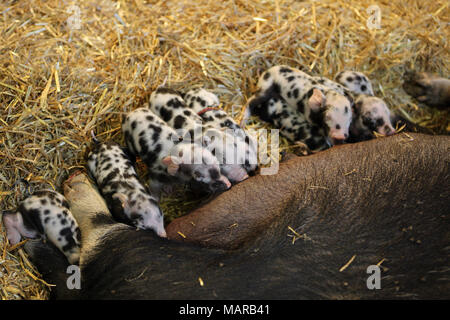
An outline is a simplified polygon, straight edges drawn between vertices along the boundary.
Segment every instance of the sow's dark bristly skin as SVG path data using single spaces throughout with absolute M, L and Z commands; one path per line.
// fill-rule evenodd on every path
M 80 262 L 82 275 L 81 289 L 76 297 L 87 299 L 314 299 L 450 299 L 449 286 L 448 250 L 450 246 L 448 210 L 450 197 L 449 174 L 450 136 L 429 136 L 411 133 L 376 139 L 352 145 L 343 145 L 306 157 L 295 157 L 282 163 L 276 175 L 251 177 L 190 214 L 175 220 L 166 228 L 169 239 L 161 239 L 151 233 L 136 231 L 125 225 L 113 222 L 104 205 L 95 207 L 93 191 L 84 196 L 81 187 L 88 189 L 88 185 L 73 178 L 65 184 L 74 191 L 65 193 L 75 217 L 79 220 L 83 238 Z M 40 242 L 27 243 L 27 248 L 46 281 L 57 284 L 55 297 L 66 298 L 61 274 L 64 270 L 49 272 L 49 266 L 61 264 L 61 257 L 49 254 Z M 381 290 L 367 289 L 367 267 L 381 262 Z M 305 237 L 293 241 L 289 227 Z M 339 271 L 354 255 L 355 257 L 345 270 Z

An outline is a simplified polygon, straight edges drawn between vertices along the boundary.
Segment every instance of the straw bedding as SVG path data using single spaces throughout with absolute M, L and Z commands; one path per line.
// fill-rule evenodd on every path
M 23 189 L 12 186 L 20 178 L 26 179 L 35 188 L 49 187 L 58 190 L 70 171 L 84 167 L 84 156 L 90 141 L 90 131 L 94 129 L 99 139 L 121 141 L 120 124 L 123 114 L 145 103 L 149 93 L 165 80 L 168 86 L 183 90 L 196 86 L 205 86 L 219 95 L 225 109 L 239 120 L 243 115 L 243 106 L 254 90 L 258 76 L 268 67 L 277 64 L 288 64 L 318 74 L 331 77 L 344 68 L 359 70 L 368 74 L 374 83 L 376 94 L 386 100 L 393 110 L 441 134 L 449 132 L 448 113 L 416 105 L 401 89 L 402 77 L 405 66 L 449 76 L 449 55 L 448 34 L 449 14 L 448 1 L 394 0 L 373 2 L 344 0 L 304 1 L 235 0 L 231 1 L 106 1 L 14 1 L 8 0 L 0 2 L 0 210 L 13 209 L 23 197 Z M 0 230 L 0 298 L 5 299 L 47 299 L 48 289 L 28 260 L 21 245 L 12 249 L 6 247 L 4 229 Z M 195 201 L 175 197 L 165 200 L 162 205 L 168 220 L 195 207 Z M 381 25 L 379 29 L 369 29 L 366 24 L 371 13 L 366 10 L 372 3 L 381 9 Z M 252 118 L 248 128 L 268 127 Z M 289 147 L 282 138 L 282 148 Z

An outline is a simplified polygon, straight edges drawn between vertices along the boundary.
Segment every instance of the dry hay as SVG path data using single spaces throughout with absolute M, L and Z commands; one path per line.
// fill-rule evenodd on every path
M 85 149 L 90 141 L 89 131 L 95 130 L 99 139 L 121 141 L 120 126 L 122 115 L 145 102 L 149 93 L 166 79 L 166 85 L 183 90 L 200 85 L 213 90 L 219 95 L 225 109 L 240 119 L 243 115 L 241 107 L 252 94 L 258 77 L 265 68 L 277 64 L 287 64 L 318 74 L 331 77 L 344 68 L 360 70 L 368 74 L 374 82 L 377 95 L 384 98 L 393 109 L 439 133 L 448 132 L 448 114 L 417 106 L 401 89 L 402 77 L 405 66 L 438 73 L 447 77 L 449 73 L 449 54 L 448 37 L 449 9 L 447 0 L 424 1 L 420 0 L 382 0 L 374 2 L 342 0 L 308 1 L 161 1 L 157 2 L 140 0 L 128 1 L 15 1 L 7 0 L 0 3 L 0 159 L 2 167 L 0 174 L 0 210 L 14 208 L 23 197 L 18 188 L 11 188 L 18 178 L 25 178 L 35 187 L 53 187 L 58 190 L 71 169 L 84 168 Z M 22 248 L 8 250 L 5 245 L 5 236 L 3 230 L 0 239 L 0 296 L 4 299 L 45 299 L 48 293 L 46 286 L 36 279 Z M 163 206 L 168 216 L 191 209 L 196 203 L 174 198 L 166 201 Z M 369 18 L 367 8 L 371 3 L 381 8 L 381 29 L 368 29 L 366 24 Z M 248 126 L 255 128 L 268 127 L 253 119 Z M 79 7 L 80 29 L 76 28 Z

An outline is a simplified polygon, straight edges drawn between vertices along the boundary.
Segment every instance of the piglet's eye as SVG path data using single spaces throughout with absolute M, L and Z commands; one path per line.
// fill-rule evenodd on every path
M 376 126 L 379 127 L 383 126 L 385 124 L 383 119 L 382 118 L 378 118 L 376 121 Z

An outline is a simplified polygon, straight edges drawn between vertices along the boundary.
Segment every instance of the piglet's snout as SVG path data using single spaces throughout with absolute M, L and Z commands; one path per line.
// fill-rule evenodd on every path
M 165 238 L 167 238 L 167 235 L 165 230 L 163 229 L 164 230 L 157 231 L 157 235 L 160 237 Z
M 334 145 L 339 144 L 343 144 L 345 140 L 347 137 L 347 135 L 343 133 L 333 133 L 331 134 L 331 138 L 332 140 Z
M 388 132 L 385 134 L 388 136 L 390 136 L 395 134 L 395 131 L 393 130 Z
M 395 134 L 395 129 L 391 126 L 385 125 L 384 128 L 383 126 L 379 132 L 381 134 L 386 136 L 390 136 Z
M 220 191 L 229 190 L 227 189 L 231 188 L 231 182 L 224 176 L 222 176 L 219 180 L 214 183 L 213 183 L 212 187 L 214 190 L 215 191 Z
M 223 176 L 221 180 L 225 185 L 227 190 L 228 189 L 231 188 L 231 183 L 227 178 Z

